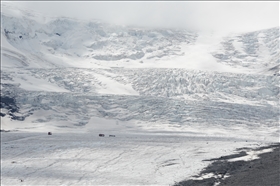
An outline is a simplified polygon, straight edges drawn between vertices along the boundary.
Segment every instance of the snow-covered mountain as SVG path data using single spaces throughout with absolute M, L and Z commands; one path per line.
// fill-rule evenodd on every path
M 151 59 L 153 60 L 168 56 L 179 56 L 184 54 L 181 50 L 181 44 L 189 45 L 195 42 L 196 34 L 185 31 L 160 29 L 153 30 L 141 28 L 131 28 L 111 25 L 95 21 L 87 22 L 68 18 L 58 17 L 48 18 L 34 19 L 33 15 L 28 15 L 16 17 L 4 12 L 2 14 L 2 27 L 1 32 L 4 39 L 2 49 L 4 59 L 13 59 L 13 63 L 3 63 L 2 67 L 54 67 L 77 66 L 90 60 L 99 61 L 123 61 L 128 62 L 132 60 L 142 63 L 145 60 Z M 11 50 L 10 46 L 11 45 L 22 52 Z M 79 64 L 72 61 L 80 60 Z M 41 19 L 46 20 L 40 23 Z M 26 53 L 23 56 L 21 52 Z
M 214 34 L 196 33 L 184 30 L 135 28 L 111 25 L 96 20 L 89 22 L 62 17 L 45 17 L 29 11 L 23 11 L 3 4 L 1 15 L 2 20 L 1 31 L 2 40 L 1 47 L 2 60 L 1 69 L 1 98 L 13 99 L 12 103 L 19 109 L 11 109 L 9 102 L 1 101 L 1 115 L 7 118 L 25 120 L 29 118 L 32 123 L 56 121 L 70 121 L 75 125 L 85 125 L 89 122 L 91 117 L 105 117 L 110 119 L 127 121 L 131 120 L 167 123 L 176 123 L 183 126 L 192 123 L 198 123 L 228 125 L 233 125 L 237 122 L 247 125 L 254 123 L 260 125 L 267 123 L 274 126 L 278 124 L 279 74 L 279 29 L 275 28 L 242 34 L 238 34 L 222 37 Z M 39 115 L 35 113 L 44 113 Z
M 214 158 L 231 153 L 237 148 L 261 145 L 279 140 L 279 27 L 247 33 L 239 33 L 227 35 L 220 35 L 216 33 L 195 32 L 188 30 L 139 28 L 114 25 L 95 20 L 87 21 L 64 17 L 55 17 L 45 16 L 33 11 L 18 8 L 1 2 L 1 125 L 2 167 L 1 176 L 3 184 L 22 185 L 35 185 L 42 184 L 42 179 L 46 185 L 91 185 L 95 184 L 146 185 L 169 185 L 193 175 L 208 164 L 205 159 Z M 55 132 L 52 137 L 41 135 L 48 131 Z M 105 133 L 106 137 L 102 139 L 98 137 L 98 133 Z M 117 134 L 117 138 L 106 138 L 109 134 Z M 2 131 L 14 130 L 8 134 Z
M 247 33 L 239 34 L 233 34 L 227 37 L 221 42 L 222 46 L 222 50 L 212 54 L 219 60 L 219 62 L 227 64 L 233 66 L 240 66 L 257 69 L 267 68 L 270 69 L 279 66 L 279 59 L 280 55 L 279 48 L 279 28 L 273 28 L 269 29 L 263 30 Z

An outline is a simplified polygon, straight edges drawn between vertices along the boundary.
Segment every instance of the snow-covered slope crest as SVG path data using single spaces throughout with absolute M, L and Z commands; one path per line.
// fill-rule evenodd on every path
M 159 59 L 168 56 L 178 56 L 183 55 L 180 44 L 189 44 L 194 43 L 196 37 L 195 33 L 180 30 L 152 29 L 123 27 L 111 25 L 97 21 L 90 22 L 61 17 L 34 19 L 35 15 L 33 13 L 27 14 L 25 12 L 17 11 L 23 16 L 15 16 L 10 13 L 4 13 L 11 8 L 6 6 L 2 8 L 1 17 L 2 21 L 1 32 L 2 36 L 6 42 L 1 44 L 4 59 L 10 59 L 19 61 L 12 66 L 32 67 L 43 66 L 43 67 L 66 66 L 73 66 L 78 65 L 73 61 L 78 60 L 82 63 L 87 63 L 88 60 L 95 61 L 126 61 L 133 60 L 139 62 L 149 59 Z M 11 52 L 11 47 L 5 45 L 10 45 L 26 54 L 24 60 L 13 52 Z M 11 64 L 3 63 L 3 67 L 11 67 Z M 21 61 L 25 61 L 24 65 Z
M 248 33 L 231 35 L 225 38 L 221 35 L 206 33 L 196 33 L 186 30 L 137 28 L 112 25 L 95 20 L 89 21 L 63 17 L 53 17 L 42 15 L 33 11 L 19 9 L 4 3 L 2 4 L 1 21 L 1 36 L 2 68 L 44 68 L 67 67 L 90 68 L 126 67 L 135 68 L 180 68 L 229 72 L 247 72 L 254 69 L 254 72 L 261 72 L 265 69 L 269 70 L 279 64 L 279 28 L 275 28 Z
M 234 67 L 240 66 L 249 68 L 254 69 L 270 69 L 276 66 L 280 63 L 279 36 L 279 26 L 274 28 L 268 29 L 246 33 L 240 34 L 233 34 L 227 37 L 221 42 L 222 46 L 220 51 L 213 52 L 213 56 L 217 58 L 220 62 L 232 66 L 236 66 Z

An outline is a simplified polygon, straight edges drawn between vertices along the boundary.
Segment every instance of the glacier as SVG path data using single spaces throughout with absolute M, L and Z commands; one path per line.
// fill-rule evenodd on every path
M 227 35 L 172 29 L 156 29 L 129 27 L 114 25 L 95 20 L 87 21 L 64 17 L 48 17 L 32 11 L 18 8 L 1 2 L 1 134 L 2 168 L 1 175 L 3 184 L 30 185 L 49 184 L 62 185 L 92 184 L 113 185 L 169 185 L 192 176 L 209 163 L 202 160 L 228 154 L 244 146 L 256 147 L 279 141 L 279 27 L 244 33 L 238 33 Z M 102 139 L 98 137 L 98 133 L 105 133 L 106 137 Z M 114 134 L 117 138 L 109 138 L 108 134 Z M 50 131 L 54 132 L 52 136 L 45 135 Z

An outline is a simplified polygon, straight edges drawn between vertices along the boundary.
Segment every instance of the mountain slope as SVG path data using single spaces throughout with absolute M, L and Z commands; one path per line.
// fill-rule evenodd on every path
M 73 61 L 79 60 L 88 65 L 88 60 L 97 61 L 117 61 L 121 60 L 126 62 L 130 60 L 136 60 L 139 62 L 149 59 L 159 59 L 168 56 L 174 56 L 183 55 L 180 44 L 191 44 L 195 42 L 196 34 L 190 32 L 178 30 L 171 30 L 159 29 L 153 30 L 142 28 L 130 28 L 110 25 L 96 21 L 88 22 L 60 17 L 49 18 L 43 22 L 39 22 L 30 15 L 19 17 L 15 17 L 3 11 L 1 16 L 2 20 L 2 24 L 1 33 L 4 40 L 1 46 L 5 57 L 12 58 L 11 49 L 10 45 L 26 53 L 25 60 L 29 62 L 28 64 L 22 64 L 22 66 L 35 67 L 51 67 L 78 66 L 82 63 L 77 64 Z M 18 63 L 14 65 L 18 65 L 23 62 L 19 56 Z M 12 65 L 4 63 L 3 66 L 7 66 Z M 6 6 L 4 10 L 10 8 Z
M 2 58 L 1 71 L 1 98 L 13 100 L 2 105 L 1 116 L 4 116 L 6 124 L 1 127 L 7 128 L 11 127 L 9 118 L 22 120 L 26 123 L 44 123 L 48 125 L 51 121 L 55 126 L 80 127 L 89 124 L 93 118 L 99 117 L 119 121 L 131 121 L 143 124 L 142 128 L 148 128 L 146 122 L 152 122 L 155 128 L 162 129 L 166 127 L 175 131 L 177 124 L 183 132 L 190 125 L 216 126 L 233 127 L 238 123 L 245 129 L 252 126 L 266 126 L 275 132 L 278 123 L 277 114 L 279 106 L 279 51 L 277 47 L 279 40 L 279 29 L 275 28 L 242 34 L 237 34 L 225 37 L 209 33 L 194 33 L 186 30 L 137 28 L 116 26 L 94 20 L 89 22 L 62 17 L 47 17 L 31 12 L 18 9 L 3 4 L 1 34 L 2 38 L 1 49 Z
M 258 146 L 279 140 L 279 50 L 277 46 L 279 39 L 279 33 L 277 28 L 227 36 L 202 32 L 196 33 L 185 30 L 137 28 L 112 25 L 95 20 L 90 22 L 62 17 L 53 17 L 41 15 L 33 11 L 20 9 L 1 2 L 1 105 L 1 132 L 2 164 L 1 181 L 8 185 L 39 185 L 43 183 L 51 185 L 111 184 L 130 185 L 170 185 L 196 174 L 210 162 L 202 160 L 226 156 L 234 152 L 236 148 Z M 106 134 L 102 138 L 97 134 Z M 46 135 L 50 130 L 53 135 Z
M 224 38 L 224 41 L 222 43 L 222 50 L 219 52 L 213 53 L 213 56 L 217 58 L 221 62 L 233 66 L 241 66 L 250 68 L 254 69 L 271 68 L 279 64 L 280 51 L 279 50 L 279 28 L 274 28 L 263 30 L 247 33 L 241 34 L 237 34 Z

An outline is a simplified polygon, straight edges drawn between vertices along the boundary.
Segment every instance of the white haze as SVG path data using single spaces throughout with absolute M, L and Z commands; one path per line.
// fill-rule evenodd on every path
M 143 27 L 178 28 L 182 28 L 207 31 L 216 31 L 225 33 L 232 32 L 244 32 L 275 27 L 279 26 L 279 2 L 70 2 L 42 2 L 8 2 L 16 5 L 16 6 L 54 16 L 63 16 L 72 17 L 80 19 L 99 19 L 113 24 L 124 25 L 129 25 Z

